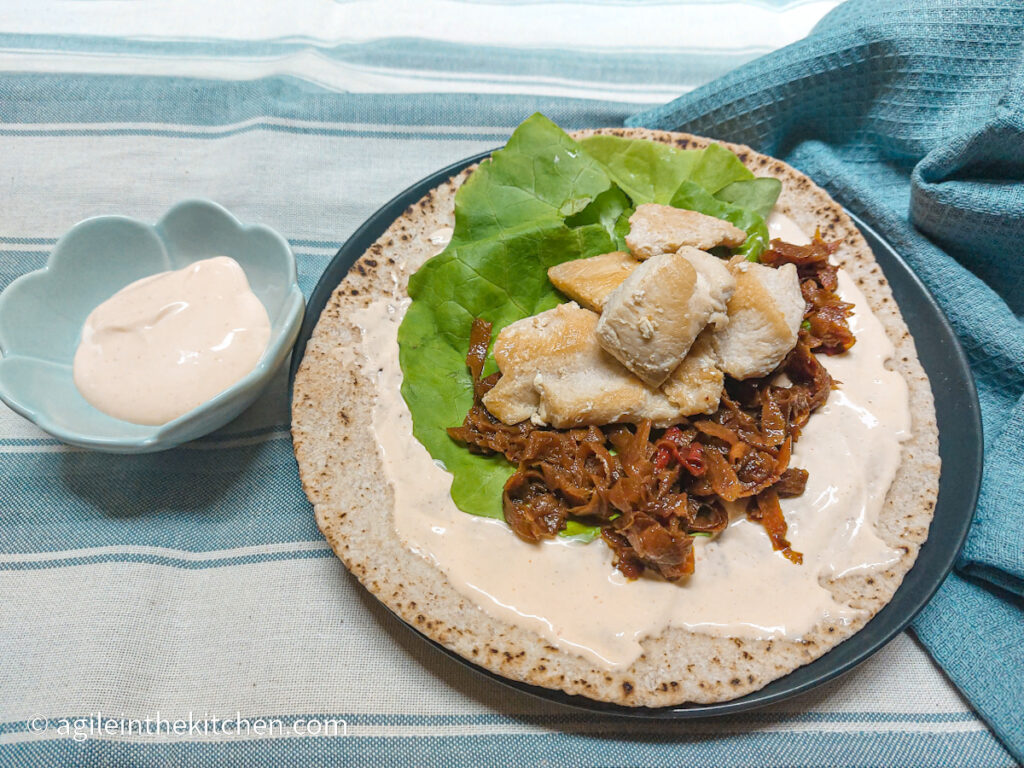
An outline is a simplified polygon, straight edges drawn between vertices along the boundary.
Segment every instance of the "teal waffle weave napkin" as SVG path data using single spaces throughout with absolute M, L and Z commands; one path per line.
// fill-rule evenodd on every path
M 744 143 L 785 160 L 805 172 L 886 237 L 928 286 L 952 323 L 970 359 L 981 402 L 986 460 L 981 494 L 974 523 L 956 569 L 913 625 L 920 640 L 1017 758 L 1024 761 L 1024 323 L 1024 4 L 1018 1 L 850 0 L 824 18 L 808 38 L 757 60 L 662 107 L 631 116 L 627 125 L 690 131 Z

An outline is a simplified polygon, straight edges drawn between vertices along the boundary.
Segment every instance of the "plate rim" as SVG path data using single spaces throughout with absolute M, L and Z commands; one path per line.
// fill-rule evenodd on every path
M 899 595 L 910 591 L 909 579 L 931 552 L 933 518 L 929 526 L 929 536 L 921 548 L 915 562 L 892 597 L 864 627 L 810 663 L 804 664 L 760 689 L 728 701 L 705 704 L 689 704 L 660 707 L 632 707 L 600 701 L 506 678 L 478 665 L 418 631 L 378 599 L 382 606 L 404 627 L 457 662 L 494 682 L 546 701 L 595 714 L 645 719 L 697 719 L 743 713 L 799 696 L 844 675 L 872 657 L 908 627 L 942 585 L 953 568 L 966 539 L 975 514 L 981 483 L 984 453 L 979 401 L 968 359 L 943 310 L 912 268 L 884 238 L 844 206 L 844 210 L 864 236 L 891 287 L 894 281 L 882 261 L 892 260 L 899 275 L 897 282 L 908 280 L 910 294 L 897 304 L 909 328 L 914 323 L 904 310 L 904 304 L 922 300 L 939 324 L 930 335 L 911 334 L 934 395 L 939 437 L 939 454 L 944 466 L 948 465 L 942 449 L 957 450 L 947 440 L 944 444 L 942 425 L 950 416 L 940 412 L 933 372 L 926 367 L 920 351 L 921 343 L 948 345 L 946 371 L 953 370 L 963 386 L 960 416 L 970 441 L 963 441 L 972 463 L 971 472 L 963 473 L 963 464 L 957 464 L 958 500 L 968 511 L 944 537 L 952 536 L 944 552 L 936 552 L 937 571 L 911 600 L 909 611 L 879 631 L 878 617 L 891 618 L 887 613 Z M 348 237 L 325 268 L 310 296 L 289 366 L 288 391 L 291 404 L 295 376 L 303 358 L 306 346 L 335 288 L 364 253 L 406 209 L 429 191 L 468 167 L 491 156 L 499 147 L 456 161 L 415 182 L 377 209 Z M 944 498 L 949 498 L 952 473 L 940 471 L 939 492 L 935 505 L 936 515 Z M 864 647 L 829 670 L 827 659 L 841 649 L 858 648 L 857 638 Z M 787 688 L 784 681 L 803 670 L 805 675 L 820 663 L 824 668 L 814 677 Z M 863 634 L 875 624 L 876 634 Z M 886 255 L 880 260 L 878 249 Z

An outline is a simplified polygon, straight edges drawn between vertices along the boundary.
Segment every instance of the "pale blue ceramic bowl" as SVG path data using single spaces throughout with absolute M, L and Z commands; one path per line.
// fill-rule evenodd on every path
M 297 282 L 295 258 L 286 240 L 267 226 L 242 224 L 228 211 L 214 202 L 196 199 L 177 203 L 155 225 L 120 216 L 100 216 L 80 222 L 57 242 L 44 268 L 15 279 L 0 296 L 0 400 L 47 432 L 68 444 L 114 453 L 142 453 L 163 450 L 204 435 L 232 420 L 253 402 L 289 354 L 298 333 L 305 305 Z M 243 267 L 253 291 L 266 307 L 271 321 L 271 340 L 257 367 L 237 383 L 183 416 L 160 426 L 137 425 L 108 416 L 87 403 L 73 383 L 72 363 L 83 323 L 93 309 L 127 284 L 154 273 L 175 269 L 214 255 L 231 256 Z

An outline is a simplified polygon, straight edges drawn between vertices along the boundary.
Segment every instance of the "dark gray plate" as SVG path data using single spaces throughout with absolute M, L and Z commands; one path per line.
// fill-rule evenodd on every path
M 924 606 L 949 573 L 970 527 L 980 485 L 983 453 L 980 413 L 976 391 L 964 352 L 943 313 L 925 287 L 898 254 L 861 220 L 852 217 L 865 237 L 892 288 L 896 300 L 914 338 L 920 359 L 931 381 L 938 419 L 941 459 L 946 470 L 941 474 L 938 498 L 928 540 L 891 601 L 863 629 L 815 661 L 743 697 L 723 703 L 659 708 L 633 708 L 604 703 L 512 681 L 484 670 L 416 632 L 451 657 L 498 682 L 551 701 L 595 712 L 645 718 L 692 718 L 742 712 L 800 694 L 839 676 L 867 659 L 903 630 Z M 418 182 L 387 203 L 354 233 L 329 264 L 312 294 L 293 355 L 290 374 L 292 381 L 313 329 L 330 296 L 352 265 L 404 210 L 430 190 L 468 166 L 490 155 L 489 151 L 456 163 Z

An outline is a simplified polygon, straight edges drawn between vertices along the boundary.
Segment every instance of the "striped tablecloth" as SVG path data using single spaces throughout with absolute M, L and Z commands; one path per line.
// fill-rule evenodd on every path
M 1011 765 L 1013 761 L 910 636 L 905 634 L 853 673 L 806 696 L 757 713 L 700 722 L 643 722 L 590 716 L 508 692 L 432 650 L 366 595 L 322 542 L 300 487 L 290 445 L 284 377 L 256 406 L 219 433 L 167 454 L 114 458 L 67 448 L 0 406 L 0 766 L 221 765 L 305 764 L 482 766 L 487 765 Z M 224 3 L 172 0 L 128 4 L 106 0 L 6 2 L 0 18 L 0 286 L 43 264 L 57 237 L 84 216 L 116 212 L 153 220 L 181 197 L 210 196 L 248 221 L 262 221 L 288 236 L 299 260 L 299 282 L 308 294 L 334 251 L 377 207 L 410 183 L 459 158 L 499 145 L 521 118 L 539 109 L 567 128 L 615 124 L 645 105 L 661 103 L 762 53 L 799 39 L 836 3 L 830 0 L 707 2 L 456 2 L 451 0 Z

